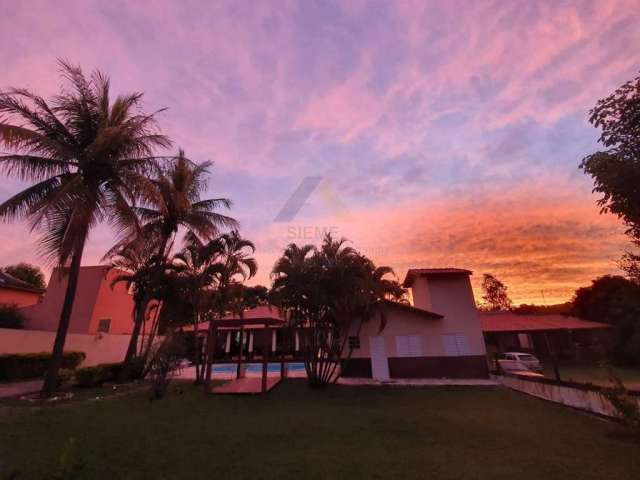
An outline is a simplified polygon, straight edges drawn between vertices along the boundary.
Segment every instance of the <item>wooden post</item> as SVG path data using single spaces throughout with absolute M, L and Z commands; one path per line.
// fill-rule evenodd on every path
M 285 332 L 284 328 L 281 327 L 279 331 L 281 332 L 281 365 L 280 374 L 281 378 L 285 378 L 286 376 L 285 363 Z
M 225 358 L 229 358 L 230 354 L 231 334 L 231 330 L 227 330 L 227 333 L 225 343 Z
M 244 326 L 241 326 L 240 330 L 239 343 L 238 361 L 237 366 L 237 377 L 235 378 L 241 378 L 242 359 L 243 353 L 243 344 Z
M 261 390 L 264 394 L 267 390 L 267 379 L 268 365 L 270 342 L 270 334 L 269 336 L 270 331 L 265 324 L 264 333 L 265 331 L 264 348 L 264 352 L 262 362 L 263 360 L 262 369 L 262 379 Z
M 217 326 L 212 328 L 210 325 L 209 332 L 207 343 L 207 352 L 205 373 L 204 384 L 205 388 L 205 392 L 209 392 L 210 385 L 212 377 L 212 365 L 214 361 L 215 352 L 215 348 L 217 344 L 218 332 Z
M 552 362 L 553 362 L 554 374 L 557 381 L 561 381 L 561 379 L 558 365 L 558 361 L 554 350 L 551 344 L 548 336 L 548 332 L 544 332 L 544 336 L 548 351 L 551 356 Z

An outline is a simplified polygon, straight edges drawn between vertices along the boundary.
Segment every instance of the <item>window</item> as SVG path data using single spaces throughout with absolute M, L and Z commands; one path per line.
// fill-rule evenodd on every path
M 471 355 L 471 351 L 468 337 L 466 335 L 459 333 L 455 333 L 453 334 L 446 334 L 442 335 L 444 349 L 447 356 L 466 356 Z
M 111 319 L 100 319 L 98 323 L 98 326 L 97 331 L 101 333 L 107 333 L 109 332 Z
M 424 356 L 422 341 L 422 337 L 419 335 L 407 335 L 403 336 L 396 336 L 396 343 L 397 355 L 400 357 L 420 357 Z
M 348 343 L 349 349 L 360 349 L 360 337 L 358 336 L 349 336 L 348 339 Z

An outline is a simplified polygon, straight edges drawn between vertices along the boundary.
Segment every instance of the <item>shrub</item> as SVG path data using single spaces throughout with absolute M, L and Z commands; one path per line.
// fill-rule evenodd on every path
M 70 369 L 59 369 L 58 372 L 58 386 L 60 386 L 65 383 L 68 382 L 74 378 L 74 370 Z
M 102 385 L 103 383 L 117 380 L 122 369 L 123 363 L 107 363 L 83 368 L 76 370 L 75 375 L 78 387 L 94 387 Z
M 0 328 L 16 329 L 20 329 L 24 328 L 24 317 L 22 313 L 19 309 L 16 304 L 0 304 Z
M 51 353 L 42 352 L 41 353 L 21 354 L 6 354 L 0 355 L 0 381 L 6 381 L 23 380 L 41 377 L 43 376 L 51 359 Z M 63 369 L 75 369 L 85 358 L 84 352 L 71 351 L 69 352 L 64 352 L 61 367 Z

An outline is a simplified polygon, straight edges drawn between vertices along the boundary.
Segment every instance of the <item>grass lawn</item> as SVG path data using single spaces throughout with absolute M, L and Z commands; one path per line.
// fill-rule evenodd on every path
M 62 464 L 82 464 L 77 476 L 68 478 L 114 479 L 261 478 L 282 479 L 321 478 L 538 479 L 542 478 L 633 479 L 640 478 L 640 445 L 619 434 L 619 427 L 607 421 L 503 389 L 491 388 L 406 389 L 396 388 L 336 387 L 325 391 L 310 391 L 302 381 L 288 381 L 264 397 L 208 396 L 188 386 L 181 395 L 175 391 L 162 401 L 150 403 L 144 394 L 135 393 L 122 397 L 44 408 L 0 408 L 0 479 L 19 471 L 17 478 L 46 478 L 59 472 Z
M 571 362 L 564 362 L 559 365 L 560 376 L 562 380 L 573 381 L 583 383 L 591 383 L 595 385 L 609 386 L 611 383 L 607 369 L 603 366 L 595 363 L 590 364 Z M 621 367 L 615 366 L 613 368 L 616 374 L 623 382 L 627 388 L 640 389 L 640 368 Z M 555 378 L 552 364 L 546 362 L 544 366 L 544 375 L 550 378 Z

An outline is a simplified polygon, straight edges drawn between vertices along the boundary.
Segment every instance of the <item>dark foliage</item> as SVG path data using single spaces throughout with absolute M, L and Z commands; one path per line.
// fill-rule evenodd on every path
M 567 315 L 571 312 L 572 306 L 572 302 L 560 303 L 562 304 L 546 305 L 522 304 L 512 310 L 516 313 L 523 314 L 535 315 L 558 314 Z
M 37 266 L 29 264 L 25 262 L 20 262 L 20 263 L 3 268 L 3 271 L 14 277 L 27 283 L 37 288 L 44 290 L 46 287 L 45 276 L 41 269 Z
M 43 353 L 21 354 L 8 354 L 0 355 L 0 381 L 7 381 L 22 380 L 41 377 L 45 372 L 52 355 L 49 353 L 41 352 Z M 75 369 L 84 359 L 86 355 L 82 352 L 74 352 L 72 351 L 63 353 L 62 362 L 62 368 L 67 369 Z
M 610 354 L 615 361 L 633 365 L 640 365 L 640 285 L 621 276 L 603 276 L 593 281 L 591 286 L 578 289 L 575 294 L 571 314 L 587 320 L 607 323 L 614 326 L 614 341 Z
M 24 328 L 24 317 L 17 305 L 13 304 L 0 304 L 0 328 L 16 329 L 20 329 Z

